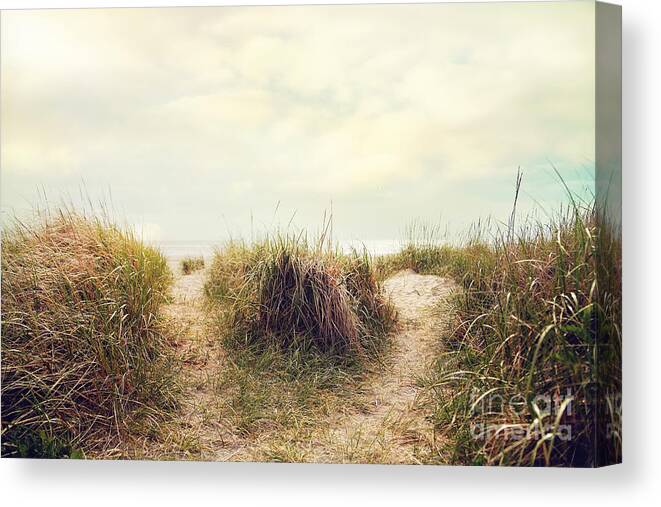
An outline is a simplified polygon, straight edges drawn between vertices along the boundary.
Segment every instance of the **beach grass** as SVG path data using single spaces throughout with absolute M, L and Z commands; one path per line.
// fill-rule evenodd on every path
M 309 346 L 332 356 L 347 358 L 373 357 L 380 351 L 389 331 L 393 328 L 396 319 L 394 310 L 385 296 L 367 253 L 342 254 L 338 249 L 322 247 L 320 242 L 311 242 L 299 235 L 277 235 L 253 244 L 232 241 L 214 255 L 205 291 L 210 301 L 221 304 L 228 328 L 248 343 L 274 343 L 285 347 Z
M 386 297 L 367 254 L 344 254 L 318 241 L 309 241 L 300 235 L 276 235 L 251 243 L 232 241 L 216 252 L 210 266 L 205 290 L 210 307 L 215 316 L 217 333 L 226 352 L 226 361 L 218 377 L 218 397 L 224 400 L 224 417 L 231 422 L 235 432 L 248 440 L 255 439 L 266 443 L 255 447 L 248 458 L 271 461 L 306 461 L 314 458 L 313 433 L 318 432 L 319 421 L 363 401 L 357 395 L 365 378 L 382 366 L 380 360 L 388 349 L 390 333 L 396 326 L 395 311 Z
M 67 210 L 43 213 L 32 223 L 16 221 L 2 231 L 2 456 L 37 457 L 111 456 L 134 423 L 147 419 L 157 419 L 175 406 L 177 388 L 159 309 L 167 299 L 172 277 L 164 257 L 156 250 L 145 245 L 130 232 L 114 226 L 110 221 Z
M 454 297 L 455 325 L 441 340 L 444 347 L 433 372 L 422 383 L 435 392 L 434 424 L 448 443 L 438 449 L 434 463 L 567 466 L 597 466 L 621 461 L 621 243 L 616 228 L 602 217 L 593 204 L 575 202 L 546 223 L 527 221 L 515 232 L 511 229 L 491 236 L 482 229 L 463 245 L 451 246 L 430 241 L 429 228 L 409 238 L 409 244 L 399 253 L 379 260 L 382 276 L 402 268 L 454 278 L 464 288 Z
M 351 452 L 319 446 L 327 423 L 339 415 L 372 411 L 369 380 L 388 371 L 393 334 L 400 331 L 394 306 L 384 292 L 383 281 L 403 269 L 455 279 L 458 289 L 432 309 L 430 319 L 450 324 L 439 329 L 433 365 L 418 365 L 417 387 L 425 391 L 425 416 L 434 429 L 434 444 L 424 454 L 425 463 L 536 466 L 597 466 L 621 461 L 621 243 L 619 231 L 592 203 L 571 198 L 571 204 L 545 221 L 524 220 L 515 228 L 515 212 L 504 230 L 488 222 L 477 223 L 463 242 L 448 244 L 440 226 L 414 221 L 407 230 L 405 244 L 399 253 L 373 258 L 365 252 L 344 252 L 330 243 L 327 225 L 318 238 L 276 232 L 256 241 L 230 241 L 216 251 L 205 274 L 204 301 L 190 313 L 203 321 L 203 342 L 218 344 L 218 361 L 206 361 L 207 348 L 196 363 L 208 366 L 194 376 L 174 353 L 166 335 L 162 306 L 170 301 L 172 275 L 162 254 L 108 220 L 66 210 L 43 214 L 33 223 L 14 222 L 2 235 L 2 456 L 43 457 L 117 457 L 125 440 L 148 442 L 145 427 L 168 453 L 171 437 L 159 422 L 175 413 L 186 371 L 204 390 L 205 422 L 200 431 L 212 433 L 217 423 L 241 444 L 229 459 L 277 461 L 324 461 Z M 188 447 L 175 451 L 199 458 L 215 440 L 212 434 L 205 440 L 182 420 L 173 424 Z M 204 268 L 203 258 L 188 258 L 181 262 L 182 275 Z M 377 459 L 369 452 L 356 460 Z
M 187 257 L 181 260 L 180 263 L 181 270 L 184 275 L 187 275 L 199 270 L 204 269 L 205 265 L 205 260 L 201 255 L 196 257 Z

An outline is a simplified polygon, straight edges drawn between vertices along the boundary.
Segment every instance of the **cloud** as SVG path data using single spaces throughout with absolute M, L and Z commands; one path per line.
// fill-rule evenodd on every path
M 145 222 L 140 222 L 133 224 L 132 229 L 138 238 L 144 241 L 150 242 L 162 240 L 162 232 L 160 224 Z
M 130 215 L 163 208 L 162 202 L 183 202 L 196 212 L 209 214 L 212 207 L 247 215 L 246 205 L 269 209 L 277 199 L 286 199 L 312 215 L 322 201 L 342 199 L 358 214 L 358 202 L 375 204 L 387 192 L 397 194 L 403 205 L 373 220 L 394 220 L 406 205 L 419 212 L 416 197 L 431 187 L 469 190 L 476 181 L 505 179 L 519 166 L 535 168 L 546 158 L 570 166 L 594 160 L 594 5 L 588 2 L 526 4 L 404 5 L 18 11 L 2 13 L 2 171 L 14 193 L 47 181 L 55 189 L 83 179 L 89 187 L 121 189 L 115 196 Z M 166 237 L 189 233 L 182 225 L 163 226 Z M 3 187 L 3 207 L 20 199 Z M 149 218 L 177 223 L 166 209 Z M 382 226 L 371 222 L 361 228 L 379 230 Z M 247 202 L 250 193 L 256 194 L 255 202 Z M 457 209 L 456 216 L 474 211 Z

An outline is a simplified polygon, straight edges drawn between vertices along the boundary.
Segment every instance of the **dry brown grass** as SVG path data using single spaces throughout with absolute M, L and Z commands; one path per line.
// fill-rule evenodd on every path
M 37 225 L 16 224 L 2 233 L 2 456 L 38 456 L 55 457 L 88 453 L 98 456 L 109 455 L 135 420 L 158 417 L 161 412 L 173 407 L 175 386 L 169 371 L 167 348 L 161 329 L 160 306 L 165 301 L 172 277 L 162 256 L 127 233 L 105 222 L 70 212 L 45 215 Z
M 358 356 L 377 353 L 395 321 L 395 312 L 384 296 L 366 255 L 345 255 L 311 246 L 299 237 L 290 238 L 278 237 L 255 245 L 231 244 L 216 254 L 211 268 L 207 291 L 211 301 L 221 304 L 227 324 L 234 334 L 246 336 L 249 341 L 274 341 L 288 347 L 305 339 L 321 351 L 342 356 Z
M 205 261 L 203 257 L 201 256 L 198 257 L 187 257 L 181 260 L 180 264 L 182 273 L 185 275 L 188 275 L 194 272 L 205 268 Z

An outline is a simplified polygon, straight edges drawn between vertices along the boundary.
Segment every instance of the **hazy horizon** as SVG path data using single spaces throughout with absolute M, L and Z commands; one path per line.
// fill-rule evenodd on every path
M 2 87 L 1 186 L 2 215 L 27 213 L 42 188 L 52 203 L 64 197 L 76 203 L 82 190 L 89 199 L 110 202 L 115 214 L 153 241 L 220 240 L 229 234 L 246 237 L 255 229 L 288 225 L 317 231 L 330 207 L 337 239 L 396 240 L 411 220 L 420 219 L 447 224 L 453 234 L 486 215 L 505 221 L 511 209 L 518 166 L 524 174 L 519 212 L 556 208 L 566 197 L 552 165 L 576 193 L 594 186 L 594 2 L 551 3 L 447 4 L 44 10 L 2 11 Z

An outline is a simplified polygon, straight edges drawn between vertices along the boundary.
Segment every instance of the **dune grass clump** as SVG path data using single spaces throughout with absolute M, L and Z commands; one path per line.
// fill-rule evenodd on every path
M 100 219 L 88 218 L 72 211 L 43 215 L 35 226 L 16 222 L 2 233 L 2 456 L 65 457 L 91 453 L 99 457 L 117 446 L 130 424 L 144 417 L 153 419 L 175 403 L 175 390 L 158 308 L 166 300 L 171 282 L 171 274 L 162 255 L 127 233 Z
M 518 237 L 504 238 L 454 249 L 439 247 L 435 255 L 440 259 L 434 270 L 449 273 L 463 284 L 464 290 L 456 297 L 456 325 L 445 341 L 449 348 L 439 359 L 436 374 L 427 382 L 437 393 L 436 426 L 451 437 L 451 462 L 462 464 L 544 465 L 549 466 L 594 466 L 618 462 L 621 458 L 621 245 L 617 235 L 592 206 L 575 207 L 547 224 L 526 224 Z M 447 448 L 439 452 L 439 461 L 446 461 Z
M 200 256 L 198 257 L 187 257 L 181 260 L 180 267 L 181 265 L 181 270 L 184 275 L 187 275 L 199 270 L 203 269 L 205 266 L 205 262 L 204 257 Z
M 320 351 L 344 356 L 369 354 L 378 350 L 395 321 L 394 310 L 384 295 L 367 255 L 345 255 L 339 252 L 310 245 L 299 237 L 279 237 L 251 245 L 234 243 L 217 253 L 211 267 L 207 290 L 211 300 L 228 302 L 229 327 L 250 341 L 274 341 L 286 347 L 302 341 L 308 342 Z
M 227 353 L 225 365 L 218 381 L 218 398 L 234 431 L 246 437 L 259 434 L 270 443 L 251 455 L 251 459 L 274 461 L 307 461 L 311 459 L 318 422 L 330 414 L 359 403 L 356 393 L 361 391 L 364 378 L 382 367 L 381 358 L 389 343 L 390 332 L 395 325 L 395 312 L 376 277 L 370 257 L 354 253 L 347 255 L 316 243 L 311 245 L 302 237 L 276 237 L 253 243 L 231 242 L 216 253 L 210 266 L 205 290 L 212 310 L 217 316 L 218 332 Z
M 419 220 L 413 222 L 405 229 L 404 244 L 400 251 L 396 253 L 383 255 L 375 259 L 375 269 L 379 278 L 384 279 L 401 270 L 410 269 L 418 273 L 452 277 L 460 281 L 468 270 L 470 263 L 476 262 L 480 264 L 481 268 L 490 268 L 495 260 L 491 255 L 487 242 L 483 240 L 484 233 L 481 228 L 487 228 L 489 224 L 479 222 L 471 229 L 469 238 L 459 246 L 447 242 L 445 233 L 440 226 Z

